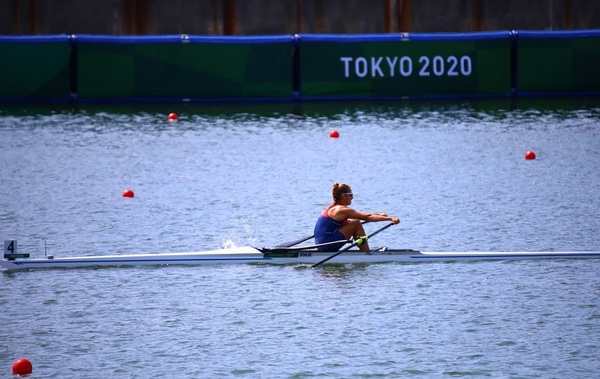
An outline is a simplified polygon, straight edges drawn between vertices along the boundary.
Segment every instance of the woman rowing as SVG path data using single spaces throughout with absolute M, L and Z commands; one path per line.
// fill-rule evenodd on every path
M 332 193 L 334 202 L 324 209 L 316 223 L 314 232 L 316 244 L 322 244 L 337 241 L 343 241 L 338 244 L 335 244 L 319 247 L 319 251 L 337 251 L 352 237 L 355 241 L 360 237 L 365 236 L 365 231 L 360 220 L 368 222 L 390 221 L 396 225 L 400 222 L 399 218 L 389 216 L 384 213 L 366 213 L 357 211 L 349 207 L 353 199 L 353 194 L 350 186 L 346 184 L 334 183 Z M 359 245 L 360 251 L 370 251 L 369 245 L 366 241 Z

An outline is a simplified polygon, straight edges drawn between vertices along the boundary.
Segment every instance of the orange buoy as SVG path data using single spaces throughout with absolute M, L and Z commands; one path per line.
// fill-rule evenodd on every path
M 123 191 L 122 196 L 123 197 L 130 198 L 134 198 L 134 193 L 131 189 L 127 189 Z
M 528 160 L 532 160 L 536 159 L 536 153 L 530 150 L 525 153 L 525 159 Z
M 13 375 L 25 376 L 31 374 L 32 372 L 32 365 L 30 361 L 25 358 L 21 358 L 19 359 L 18 359 L 13 363 L 12 370 Z
M 338 131 L 336 130 L 331 130 L 329 134 L 330 138 L 339 138 L 340 135 Z
M 172 122 L 173 121 L 177 121 L 178 119 L 178 115 L 175 113 L 170 113 L 168 116 L 168 120 Z

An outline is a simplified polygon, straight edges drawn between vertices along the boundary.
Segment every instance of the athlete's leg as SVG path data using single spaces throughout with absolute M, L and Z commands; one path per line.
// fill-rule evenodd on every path
M 361 237 L 366 235 L 364 228 L 360 220 L 350 220 L 347 224 L 338 229 L 343 233 L 345 238 L 349 240 L 352 236 L 356 240 Z M 368 251 L 370 250 L 369 246 L 368 241 L 364 241 L 358 248 L 362 251 Z

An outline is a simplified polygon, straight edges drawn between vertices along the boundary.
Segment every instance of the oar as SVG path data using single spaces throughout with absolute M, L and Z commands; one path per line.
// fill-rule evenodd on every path
M 299 244 L 308 240 L 312 238 L 314 238 L 314 234 L 311 235 L 294 241 L 284 243 L 276 246 L 277 247 L 281 247 L 285 248 L 287 247 L 291 247 L 295 245 Z M 364 224 L 368 222 L 369 221 L 361 221 L 362 224 Z
M 346 251 L 347 251 L 358 244 L 360 244 L 374 236 L 384 230 L 393 225 L 395 223 L 391 223 L 387 225 L 374 232 L 370 235 L 365 238 L 365 237 L 358 238 L 358 239 L 354 241 L 351 245 L 343 249 L 316 263 L 311 266 L 313 268 L 318 266 L 326 262 L 340 254 Z
M 299 244 L 308 240 L 314 237 L 314 234 L 311 235 L 294 241 L 284 243 L 276 246 L 277 247 L 291 247 L 295 245 Z
M 262 248 L 263 251 L 271 251 L 275 250 L 284 251 L 305 250 L 334 245 L 337 244 L 342 244 L 344 245 L 353 241 L 351 240 L 345 240 L 341 240 L 333 241 L 325 243 L 312 245 L 306 245 L 293 247 L 289 246 L 277 246 L 274 248 Z

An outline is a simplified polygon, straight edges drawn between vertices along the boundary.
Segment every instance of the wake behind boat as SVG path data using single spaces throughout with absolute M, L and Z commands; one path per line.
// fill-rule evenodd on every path
M 336 252 L 319 252 L 315 246 L 305 247 L 284 247 L 266 248 L 244 247 L 196 252 L 93 256 L 28 258 L 28 254 L 9 253 L 4 255 L 9 259 L 0 259 L 0 266 L 6 270 L 46 268 L 62 268 L 116 266 L 157 265 L 203 265 L 226 264 L 306 264 L 315 265 L 332 256 Z M 424 252 L 408 249 L 382 249 L 366 252 L 350 249 L 330 259 L 327 263 L 340 264 L 403 262 L 411 263 L 420 262 L 445 262 L 462 261 L 503 260 L 558 259 L 571 259 L 600 258 L 600 252 Z

